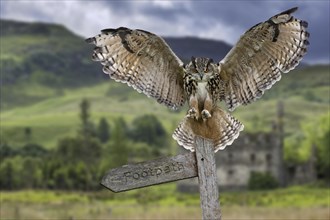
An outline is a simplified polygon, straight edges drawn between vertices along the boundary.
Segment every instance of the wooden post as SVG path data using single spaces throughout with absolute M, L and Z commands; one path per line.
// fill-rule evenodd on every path
M 219 199 L 218 186 L 216 180 L 216 168 L 214 148 L 214 144 L 211 142 L 200 137 L 197 137 L 195 141 L 196 145 L 196 157 L 198 173 L 200 194 L 200 198 L 202 213 L 203 220 L 207 220 L 211 219 L 213 220 L 218 219 L 216 220 L 221 220 L 221 213 Z

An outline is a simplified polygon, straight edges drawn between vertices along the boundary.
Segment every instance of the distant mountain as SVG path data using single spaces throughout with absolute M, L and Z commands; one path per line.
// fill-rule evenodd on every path
M 38 22 L 34 23 L 30 23 L 18 21 L 8 20 L 2 20 L 4 19 L 0 20 L 1 24 L 1 31 L 0 35 L 1 37 L 17 35 L 37 35 L 48 36 L 55 35 L 59 36 L 62 35 L 67 36 L 71 35 L 72 36 L 73 34 L 69 32 L 66 28 L 61 25 L 53 24 L 42 23 Z
M 211 40 L 192 37 L 184 37 L 180 38 L 168 37 L 164 37 L 164 39 L 170 46 L 175 53 L 182 59 L 186 61 L 191 59 L 191 56 L 200 57 L 206 57 L 213 58 L 214 62 L 218 62 L 228 53 L 232 46 L 229 45 L 221 41 Z
M 96 82 L 100 79 L 100 75 L 94 73 L 98 71 L 97 65 L 90 60 L 90 56 L 92 47 L 84 42 L 82 38 L 75 35 L 69 31 L 64 27 L 60 25 L 37 23 L 28 23 L 5 20 L 1 20 L 1 32 L 0 36 L 1 44 L 1 66 L 2 82 L 8 85 L 22 82 L 27 83 L 38 83 L 53 87 L 68 87 L 85 85 Z

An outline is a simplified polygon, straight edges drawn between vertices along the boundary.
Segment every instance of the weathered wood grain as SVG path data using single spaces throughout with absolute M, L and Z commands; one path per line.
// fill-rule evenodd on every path
M 221 220 L 221 213 L 219 199 L 218 186 L 216 180 L 216 167 L 215 158 L 214 147 L 213 143 L 200 137 L 196 137 L 196 157 L 198 172 L 199 183 L 200 195 L 200 200 L 203 220 L 210 220 L 208 219 L 217 220 Z
M 163 183 L 184 179 L 195 177 L 197 176 L 196 158 L 194 153 L 189 152 L 170 157 L 159 158 L 151 161 L 143 162 L 135 164 L 131 164 L 125 165 L 121 167 L 109 170 L 107 174 L 102 178 L 101 184 L 109 189 L 114 192 L 119 192 L 148 186 Z

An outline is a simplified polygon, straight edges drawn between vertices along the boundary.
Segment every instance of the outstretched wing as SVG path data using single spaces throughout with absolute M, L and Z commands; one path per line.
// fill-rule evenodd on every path
M 186 99 L 183 87 L 183 78 L 184 70 L 182 61 L 175 55 L 163 39 L 152 33 L 141 30 L 133 30 L 123 27 L 116 29 L 110 29 L 102 30 L 101 34 L 91 38 L 86 39 L 86 42 L 91 43 L 96 45 L 92 59 L 101 62 L 103 66 L 103 71 L 108 74 L 113 79 L 119 82 L 126 83 L 136 90 L 156 99 L 159 103 L 163 103 L 168 106 L 175 109 L 183 105 Z
M 306 30 L 308 24 L 304 21 L 299 20 L 291 16 L 291 13 L 295 12 L 298 8 L 293 8 L 274 16 L 265 22 L 257 24 L 250 29 L 243 35 L 235 46 L 219 64 L 220 72 L 219 76 L 221 83 L 220 100 L 225 100 L 226 105 L 231 111 L 241 104 L 245 105 L 261 97 L 265 90 L 269 89 L 274 83 L 280 80 L 282 71 L 284 74 L 296 67 L 306 52 L 306 48 L 309 43 L 308 40 L 309 34 Z

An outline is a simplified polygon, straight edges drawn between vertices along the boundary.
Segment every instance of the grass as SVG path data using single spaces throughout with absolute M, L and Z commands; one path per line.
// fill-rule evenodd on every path
M 87 192 L 33 191 L 31 190 L 8 192 L 1 191 L 1 208 L 0 206 L 1 219 L 15 219 L 19 218 L 30 219 L 115 219 L 201 219 L 201 210 L 199 206 L 199 194 L 186 194 L 175 191 L 175 184 L 171 183 L 153 187 L 116 194 L 104 190 L 97 192 Z M 316 188 L 305 186 L 296 186 L 287 188 L 268 191 L 221 192 L 220 193 L 220 201 L 224 218 L 225 219 L 329 219 L 330 215 L 329 209 L 330 207 L 329 197 L 330 189 L 322 188 Z M 162 194 L 158 199 L 153 198 L 143 201 L 140 196 L 147 194 L 153 195 L 158 194 Z
M 127 219 L 160 220 L 169 219 L 201 219 L 201 210 L 199 206 L 189 206 L 177 207 L 176 205 L 170 206 L 157 206 L 153 205 L 143 206 L 139 205 L 135 206 L 125 205 L 114 205 L 112 206 L 97 202 L 87 204 L 53 204 L 49 205 L 41 204 L 14 204 L 11 206 L 5 205 L 0 209 L 4 209 L 2 213 L 1 219 L 9 220 L 10 219 L 51 219 L 55 220 L 74 219 L 100 219 L 104 220 L 109 219 L 116 219 L 120 220 Z M 325 220 L 329 219 L 329 212 L 328 208 L 324 207 L 298 208 L 287 207 L 283 208 L 246 207 L 223 207 L 222 212 L 223 220 L 231 219 L 234 220 L 250 220 L 248 219 L 279 220 L 288 219 L 295 220 L 297 219 L 310 220 L 314 219 Z

